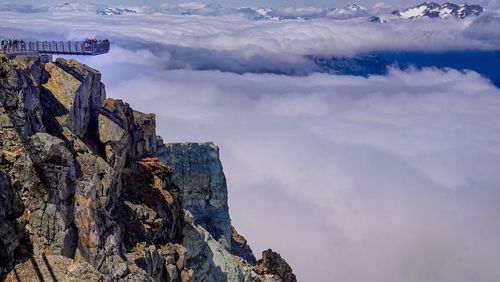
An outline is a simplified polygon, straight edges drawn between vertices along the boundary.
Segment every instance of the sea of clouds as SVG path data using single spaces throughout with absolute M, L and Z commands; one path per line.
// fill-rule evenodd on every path
M 97 35 L 110 38 L 114 44 L 109 55 L 78 59 L 101 71 L 109 97 L 124 99 L 138 110 L 157 113 L 158 132 L 167 142 L 184 141 L 214 141 L 219 145 L 228 183 L 231 216 L 234 224 L 247 238 L 258 257 L 261 250 L 271 247 L 283 255 L 292 266 L 300 281 L 500 281 L 500 229 L 500 90 L 477 73 L 433 68 L 403 71 L 392 68 L 386 76 L 355 77 L 320 74 L 302 56 L 312 54 L 348 56 L 375 51 L 414 50 L 427 51 L 466 50 L 495 50 L 499 45 L 498 16 L 492 15 L 463 21 L 422 19 L 381 25 L 358 20 L 256 21 L 238 17 L 219 17 L 163 15 L 128 15 L 109 17 L 81 11 L 46 11 L 40 12 L 0 11 L 0 36 L 52 40 L 78 39 Z M 281 71 L 302 76 L 275 75 Z

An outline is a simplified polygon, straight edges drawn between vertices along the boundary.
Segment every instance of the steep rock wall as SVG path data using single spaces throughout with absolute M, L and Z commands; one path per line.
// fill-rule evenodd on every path
M 0 280 L 17 281 L 35 277 L 39 280 L 50 278 L 82 280 L 137 281 L 295 281 L 290 267 L 274 267 L 271 255 L 264 265 L 258 265 L 246 241 L 231 225 L 227 202 L 227 189 L 217 147 L 212 144 L 165 144 L 157 139 L 154 115 L 134 111 L 126 102 L 106 98 L 105 88 L 98 71 L 72 60 L 61 59 L 43 64 L 38 57 L 18 57 L 11 59 L 0 56 Z

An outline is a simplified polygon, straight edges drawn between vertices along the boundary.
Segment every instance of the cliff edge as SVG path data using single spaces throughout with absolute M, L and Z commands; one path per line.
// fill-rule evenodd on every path
M 156 133 L 154 114 L 146 114 L 133 110 L 126 102 L 107 98 L 99 72 L 76 61 L 60 59 L 43 64 L 38 57 L 19 56 L 10 59 L 0 54 L 0 281 L 297 281 L 291 268 L 280 255 L 270 250 L 264 251 L 262 259 L 257 260 L 244 237 L 232 226 L 229 214 L 226 182 L 217 146 L 212 143 L 165 143 Z

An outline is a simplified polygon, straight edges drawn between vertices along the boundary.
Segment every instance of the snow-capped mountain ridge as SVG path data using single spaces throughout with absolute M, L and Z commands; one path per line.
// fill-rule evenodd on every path
M 103 16 L 117 16 L 137 14 L 157 14 L 191 16 L 224 17 L 240 17 L 255 20 L 301 20 L 324 19 L 340 20 L 357 18 L 382 23 L 397 20 L 414 19 L 423 17 L 432 18 L 454 18 L 461 19 L 478 16 L 485 11 L 481 6 L 465 4 L 460 5 L 449 2 L 442 4 L 427 2 L 404 9 L 396 10 L 389 5 L 377 4 L 369 8 L 354 4 L 339 8 L 333 7 L 329 8 L 311 7 L 279 7 L 275 8 L 265 7 L 231 7 L 218 4 L 209 4 L 196 2 L 173 5 L 165 4 L 158 7 L 138 6 L 110 6 L 106 4 L 92 4 L 77 2 L 68 2 L 63 4 L 43 5 L 29 5 L 13 3 L 0 3 L 0 12 L 41 13 L 96 13 Z
M 265 7 L 254 8 L 250 7 L 235 8 L 225 6 L 218 4 L 195 3 L 172 5 L 162 5 L 160 9 L 152 12 L 158 12 L 173 15 L 191 15 L 214 16 L 235 16 L 248 18 L 258 20 L 307 20 L 323 18 L 330 19 L 348 19 L 365 17 L 373 22 L 385 22 L 400 19 L 413 19 L 421 17 L 438 18 L 444 18 L 453 17 L 461 19 L 482 14 L 484 10 L 481 6 L 464 4 L 460 5 L 449 2 L 443 4 L 439 4 L 434 2 L 425 2 L 421 4 L 401 10 L 395 10 L 391 13 L 387 8 L 381 10 L 380 5 L 376 5 L 370 8 L 354 4 L 339 8 L 297 7 L 279 7 L 275 8 Z M 118 9 L 119 13 L 113 11 L 99 12 L 99 14 L 106 15 L 111 15 L 124 14 Z M 382 10 L 386 10 L 385 14 Z
M 392 14 L 405 19 L 412 19 L 421 17 L 438 18 L 447 18 L 453 16 L 457 18 L 463 19 L 470 16 L 477 16 L 483 13 L 484 9 L 478 5 L 471 5 L 465 4 L 459 5 L 452 3 L 448 2 L 440 5 L 434 2 L 425 2 L 416 6 L 408 8 L 402 11 L 394 10 Z
M 96 10 L 97 14 L 104 15 L 115 15 L 132 14 L 136 14 L 137 12 L 137 11 L 130 9 L 113 8 L 109 7 L 111 8 L 106 8 L 102 10 Z

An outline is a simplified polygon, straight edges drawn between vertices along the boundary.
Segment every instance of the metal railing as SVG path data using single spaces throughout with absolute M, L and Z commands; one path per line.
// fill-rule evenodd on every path
M 93 42 L 83 41 L 40 41 L 26 42 L 18 41 L 15 44 L 11 42 L 0 45 L 0 53 L 9 54 L 38 53 L 43 54 L 81 55 L 89 55 L 93 56 L 108 53 L 110 49 L 110 42 L 106 40 L 106 41 Z

